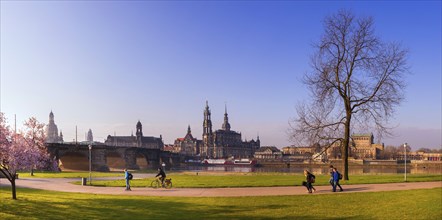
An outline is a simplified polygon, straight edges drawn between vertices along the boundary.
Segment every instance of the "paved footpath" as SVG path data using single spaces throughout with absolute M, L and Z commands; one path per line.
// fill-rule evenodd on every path
M 267 196 L 290 195 L 303 195 L 308 194 L 305 187 L 299 186 L 277 187 L 253 187 L 231 188 L 183 188 L 161 189 L 156 189 L 140 187 L 133 187 L 131 191 L 125 191 L 123 187 L 105 187 L 83 186 L 69 183 L 80 179 L 58 178 L 21 178 L 16 181 L 17 187 L 69 192 L 99 194 L 122 195 L 166 196 L 189 197 L 228 197 L 251 196 Z M 435 182 L 421 182 L 374 184 L 342 185 L 345 191 L 336 193 L 372 192 L 421 189 L 425 189 L 442 187 L 442 181 Z M 331 194 L 331 186 L 315 186 L 316 190 L 313 194 Z M 9 182 L 4 179 L 0 179 L 0 186 L 10 186 Z

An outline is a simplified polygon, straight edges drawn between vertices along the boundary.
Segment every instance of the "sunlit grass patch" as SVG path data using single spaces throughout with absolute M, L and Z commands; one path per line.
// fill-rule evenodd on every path
M 184 173 L 186 174 L 174 173 L 168 174 L 168 178 L 172 178 L 173 187 L 184 188 L 214 188 L 237 187 L 259 187 L 282 186 L 300 186 L 305 179 L 304 175 L 296 174 L 289 174 L 281 175 L 277 173 L 264 174 L 244 175 L 238 174 L 226 175 L 222 174 L 218 175 L 210 174 L 211 175 Z M 388 174 L 384 175 L 351 175 L 349 181 L 341 181 L 341 185 L 358 184 L 391 183 L 405 182 L 403 176 L 399 174 Z M 416 174 L 408 176 L 408 182 L 442 181 L 442 175 L 432 174 Z M 92 185 L 99 186 L 126 186 L 123 178 L 116 180 L 105 180 L 93 181 Z M 155 178 L 142 178 L 140 179 L 135 179 L 131 181 L 131 186 L 136 187 L 143 187 L 150 186 L 151 181 Z M 329 175 L 316 175 L 316 181 L 314 185 L 329 185 Z M 137 178 L 136 173 L 133 178 Z M 80 184 L 79 180 L 76 184 Z
M 442 188 L 400 191 L 339 194 L 286 196 L 234 197 L 197 197 L 193 198 L 183 197 L 159 197 L 103 195 L 58 192 L 29 189 L 18 189 L 18 200 L 10 200 L 10 187 L 0 189 L 0 219 L 115 219 L 442 219 L 442 212 L 440 208 L 442 193 Z

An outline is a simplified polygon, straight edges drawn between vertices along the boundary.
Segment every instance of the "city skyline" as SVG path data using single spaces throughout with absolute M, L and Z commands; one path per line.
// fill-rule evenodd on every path
M 189 124 L 195 137 L 201 140 L 205 102 L 209 102 L 214 130 L 221 128 L 226 104 L 232 129 L 241 133 L 244 139 L 255 139 L 259 133 L 262 146 L 271 145 L 280 148 L 291 145 L 287 135 L 288 121 L 296 115 L 295 107 L 297 103 L 308 100 L 307 88 L 300 82 L 304 73 L 310 71 L 309 60 L 314 51 L 312 44 L 318 41 L 323 31 L 324 17 L 344 8 L 351 10 L 358 16 L 374 16 L 376 33 L 384 40 L 401 42 L 409 51 L 410 73 L 407 77 L 406 99 L 397 110 L 397 114 L 390 124 L 396 137 L 381 139 L 382 144 L 397 146 L 407 141 L 413 148 L 441 148 L 441 2 L 266 2 L 62 2 L 7 2 L 1 1 L 1 68 L 0 111 L 5 113 L 12 127 L 16 113 L 18 129 L 27 118 L 34 116 L 47 125 L 50 110 L 54 111 L 55 121 L 66 142 L 75 139 L 75 126 L 78 126 L 78 140 L 83 139 L 87 130 L 92 129 L 95 141 L 104 141 L 108 135 L 130 135 L 139 119 L 142 123 L 144 136 L 162 136 L 165 144 L 172 144 L 176 138 L 184 137 Z

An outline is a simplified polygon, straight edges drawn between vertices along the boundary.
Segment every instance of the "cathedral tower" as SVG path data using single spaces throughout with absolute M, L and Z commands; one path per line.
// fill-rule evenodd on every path
M 211 113 L 208 105 L 208 101 L 206 101 L 206 106 L 204 112 L 203 132 L 203 138 L 204 136 L 205 135 L 212 135 L 212 130 Z
M 141 137 L 143 136 L 142 129 L 142 125 L 140 121 L 138 121 L 136 125 L 136 135 L 137 137 Z
M 189 124 L 188 126 L 187 135 L 191 135 L 191 129 Z
M 54 115 L 52 111 L 51 111 L 49 115 L 49 122 L 46 128 L 46 142 L 49 143 L 56 143 L 61 142 L 63 141 L 61 132 L 60 134 L 61 136 L 58 135 L 58 129 L 56 123 L 55 125 Z
M 85 141 L 89 142 L 93 142 L 93 134 L 91 129 L 90 128 L 87 134 L 87 140 Z
M 140 121 L 138 121 L 136 125 L 136 138 L 138 146 L 141 146 L 142 144 L 142 139 L 143 135 L 142 130 L 142 125 Z
M 230 125 L 228 121 L 227 107 L 225 106 L 224 122 L 222 126 L 222 129 L 226 131 L 230 131 Z
M 213 135 L 212 130 L 211 113 L 208 105 L 208 101 L 206 101 L 206 106 L 204 112 L 203 132 L 203 148 L 202 153 L 201 151 L 202 156 L 213 157 Z

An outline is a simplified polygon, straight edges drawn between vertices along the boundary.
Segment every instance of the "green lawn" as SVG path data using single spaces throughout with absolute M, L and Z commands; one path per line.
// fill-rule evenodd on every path
M 0 219 L 4 220 L 11 219 L 308 219 L 436 219 L 442 219 L 442 188 L 404 191 L 380 192 L 316 195 L 249 197 L 230 197 L 224 198 L 202 197 L 193 198 L 179 197 L 118 196 L 74 193 L 67 193 L 29 189 L 18 189 L 19 199 L 15 200 L 10 199 L 10 187 L 2 187 L 0 191 Z
M 184 188 L 206 188 L 229 187 L 248 187 L 271 186 L 300 186 L 305 179 L 304 175 L 294 174 L 268 173 L 241 173 L 224 175 L 220 174 L 217 175 L 200 173 L 199 175 L 187 173 L 188 174 L 173 173 L 168 174 L 168 178 L 172 178 L 173 187 Z M 397 174 L 387 174 L 383 175 L 351 175 L 349 181 L 341 181 L 341 185 L 354 184 L 390 183 L 405 181 L 403 175 Z M 442 181 L 442 175 L 421 175 L 416 174 L 414 175 L 409 175 L 407 179 L 410 182 Z M 126 186 L 122 176 L 120 180 L 98 181 L 93 181 L 93 185 L 98 186 Z M 150 186 L 151 181 L 155 178 L 137 179 L 137 174 L 133 174 L 135 179 L 131 181 L 131 186 L 136 187 L 141 187 Z M 313 185 L 328 185 L 329 175 L 316 175 L 316 183 Z M 80 184 L 79 180 L 76 184 Z
M 66 171 L 62 172 L 48 172 L 50 171 L 45 172 L 37 171 L 39 172 L 34 172 L 34 176 L 30 176 L 30 172 L 18 172 L 19 176 L 19 177 L 26 178 L 34 177 L 35 178 L 80 178 L 85 177 L 83 178 L 89 177 L 89 172 L 70 172 Z M 92 172 L 92 176 L 95 177 L 115 177 L 124 175 L 124 173 L 122 172 Z

